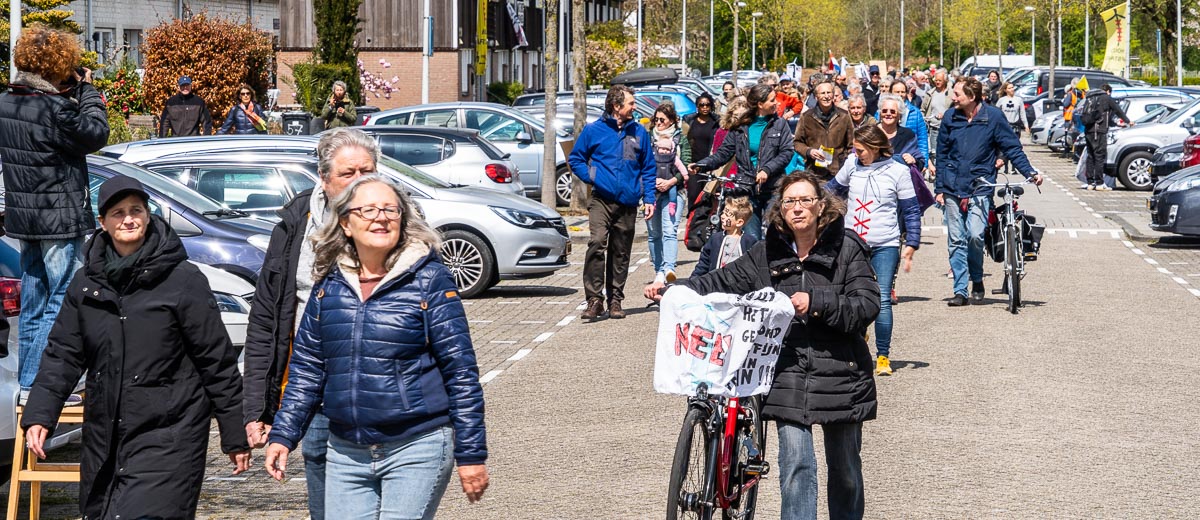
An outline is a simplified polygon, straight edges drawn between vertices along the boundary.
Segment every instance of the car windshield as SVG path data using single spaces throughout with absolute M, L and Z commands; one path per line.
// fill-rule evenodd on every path
M 228 208 L 216 201 L 189 188 L 182 184 L 128 163 L 115 161 L 101 166 L 116 173 L 137 179 L 145 185 L 178 203 L 188 208 L 201 213 L 214 212 Z
M 1165 106 L 1161 106 L 1150 111 L 1134 122 L 1137 124 L 1142 124 L 1154 122 L 1168 113 L 1171 110 Z
M 1165 123 L 1174 123 L 1180 119 L 1186 114 L 1191 113 L 1193 108 L 1200 102 L 1200 98 L 1191 102 L 1182 108 L 1166 117 L 1160 122 Z
M 379 162 L 412 180 L 414 182 L 428 187 L 441 188 L 450 188 L 452 185 L 445 182 L 420 171 L 413 167 L 384 155 L 381 155 Z

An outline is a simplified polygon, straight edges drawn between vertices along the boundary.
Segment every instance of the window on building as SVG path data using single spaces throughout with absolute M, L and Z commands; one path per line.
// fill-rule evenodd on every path
M 115 30 L 111 28 L 97 28 L 91 36 L 91 45 L 90 50 L 97 52 L 99 56 L 98 61 L 101 64 L 108 64 L 115 60 L 117 51 L 114 35 Z
M 123 47 L 126 57 L 139 67 L 142 65 L 142 53 L 139 51 L 142 43 L 142 30 L 124 30 Z

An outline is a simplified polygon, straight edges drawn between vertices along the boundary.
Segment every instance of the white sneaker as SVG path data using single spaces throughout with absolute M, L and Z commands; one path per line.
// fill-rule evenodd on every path
M 1112 191 L 1112 188 L 1111 188 L 1106 185 L 1098 185 L 1095 187 L 1095 191 Z
M 659 272 L 655 274 L 655 277 L 653 283 L 660 284 L 665 284 L 666 282 L 666 277 L 665 273 Z

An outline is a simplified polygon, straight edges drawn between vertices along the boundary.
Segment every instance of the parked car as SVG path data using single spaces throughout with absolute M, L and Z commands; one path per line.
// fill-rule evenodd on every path
M 148 140 L 134 141 L 106 146 L 99 151 L 99 155 L 129 163 L 139 163 L 147 159 L 162 157 L 167 155 L 188 153 L 200 149 L 235 149 L 251 148 L 264 152 L 312 152 L 314 139 L 310 136 L 274 135 L 222 135 L 220 136 L 204 136 L 161 138 Z
M 150 211 L 165 218 L 180 237 L 191 259 L 229 272 L 255 284 L 264 258 L 273 223 L 252 217 L 246 212 L 223 205 L 180 183 L 130 163 L 94 155 L 88 157 L 89 175 L 89 187 L 93 210 L 96 211 L 99 185 L 115 175 L 125 175 L 139 180 L 150 194 Z
M 1044 145 L 1049 143 L 1049 137 L 1051 129 L 1057 124 L 1061 124 L 1063 112 L 1059 109 L 1058 111 L 1048 112 L 1033 120 L 1030 126 L 1031 132 L 1031 143 L 1038 144 Z
M 627 85 L 636 89 L 647 88 L 654 88 L 661 89 L 668 86 L 687 88 L 691 96 L 697 96 L 704 92 L 716 97 L 721 93 L 721 84 L 715 87 L 703 80 L 687 76 L 681 76 L 672 68 L 655 68 L 647 67 L 621 73 L 611 79 L 611 85 Z M 739 71 L 740 76 L 747 71 Z
M 454 275 L 464 297 L 476 296 L 503 279 L 535 278 L 548 276 L 567 265 L 571 246 L 564 220 L 553 210 L 521 196 L 468 186 L 452 185 L 384 155 L 377 167 L 379 172 L 402 183 L 413 197 L 424 217 L 443 237 L 442 258 Z M 143 161 L 145 166 L 153 170 L 214 164 L 236 165 L 246 171 L 267 172 L 271 167 L 302 172 L 315 183 L 317 179 L 317 159 L 311 154 L 318 140 L 310 137 L 310 149 L 306 152 L 276 153 L 260 153 L 251 149 L 234 150 L 200 149 L 190 154 L 179 154 Z M 294 193 L 286 192 L 288 201 Z
M 544 123 L 519 110 L 501 104 L 473 102 L 459 102 L 412 106 L 380 112 L 371 118 L 367 126 L 397 125 L 435 126 L 457 128 L 469 128 L 479 130 L 480 135 L 508 154 L 519 170 L 519 179 L 527 194 L 534 198 L 540 198 L 543 177 L 554 183 L 559 205 L 569 205 L 571 190 L 571 180 L 564 145 L 573 141 L 572 137 L 560 128 L 554 128 L 554 134 L 560 146 L 556 146 L 556 170 L 553 175 L 543 175 L 542 167 Z
M 1158 148 L 1151 157 L 1151 169 L 1150 173 L 1151 179 L 1154 184 L 1183 168 L 1184 143 L 1179 143 L 1168 145 Z M 1189 139 L 1197 136 L 1190 136 Z
M 1111 130 L 1108 134 L 1108 154 L 1105 166 L 1106 174 L 1117 177 L 1126 188 L 1133 190 L 1149 191 L 1153 186 L 1150 175 L 1151 159 L 1154 151 L 1163 146 L 1181 142 L 1192 133 L 1192 129 L 1200 129 L 1200 100 L 1194 100 L 1184 107 L 1162 119 L 1161 122 Z
M 1077 67 L 1055 67 L 1055 78 L 1054 91 L 1059 92 L 1075 79 L 1081 77 L 1086 77 L 1090 88 L 1097 88 L 1103 83 L 1107 83 L 1115 88 L 1121 86 L 1133 86 L 1128 80 L 1102 70 Z M 1049 86 L 1049 67 L 1043 66 L 1036 66 L 1023 71 L 1011 77 L 1011 81 L 1017 88 L 1017 93 L 1024 99 L 1031 99 L 1047 90 Z M 1057 97 L 1061 99 L 1061 92 Z
M 665 101 L 669 101 L 673 103 L 676 111 L 680 118 L 697 112 L 697 108 L 694 102 L 684 93 L 672 91 L 651 89 L 637 89 L 635 92 L 635 97 L 646 101 L 656 109 L 658 105 Z
M 532 114 L 533 107 L 545 107 L 545 93 L 532 93 L 519 96 L 514 102 L 513 108 Z M 649 123 L 655 109 L 646 99 L 635 99 L 635 108 L 633 118 L 644 125 Z M 585 99 L 589 108 L 597 109 L 602 116 L 605 109 L 607 91 L 601 90 L 589 90 Z M 573 91 L 560 91 L 557 96 L 558 104 L 560 111 L 564 103 L 570 106 L 570 102 L 564 100 L 573 100 Z M 567 127 L 562 127 L 565 131 Z
M 1151 217 L 1150 227 L 1157 231 L 1196 236 L 1200 234 L 1200 165 L 1180 170 L 1156 183 L 1151 196 L 1147 202 Z
M 556 118 L 559 128 L 563 128 L 569 134 L 574 136 L 574 108 L 573 104 L 567 103 L 561 103 L 556 105 Z M 523 106 L 514 106 L 515 109 L 523 111 L 536 119 L 540 122 L 544 122 L 544 105 L 527 105 Z M 586 106 L 585 124 L 593 122 L 601 118 L 603 114 L 603 109 L 592 106 Z
M 456 129 L 427 126 L 376 126 L 360 127 L 363 131 L 377 140 L 382 154 L 427 173 L 450 184 L 471 186 L 524 196 L 526 190 L 518 178 L 518 169 L 508 154 L 480 135 L 479 131 L 471 129 Z

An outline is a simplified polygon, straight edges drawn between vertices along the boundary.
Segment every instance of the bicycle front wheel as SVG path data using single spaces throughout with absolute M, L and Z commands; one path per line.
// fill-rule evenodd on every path
M 1021 256 L 1018 230 L 1016 226 L 1007 226 L 1005 230 L 1006 266 L 1006 276 L 1008 280 L 1008 309 L 1010 313 L 1016 314 L 1021 304 L 1020 284 L 1021 280 L 1019 264 L 1022 260 Z
M 754 485 L 747 488 L 742 487 L 753 479 L 766 474 L 765 451 L 766 441 L 763 421 L 760 414 L 761 406 L 761 395 L 742 399 L 742 405 L 749 413 L 749 417 L 740 421 L 734 440 L 729 483 L 730 488 L 727 492 L 734 495 L 729 507 L 722 511 L 724 520 L 753 520 L 759 487 L 762 483 L 761 477 Z M 740 496 L 736 495 L 740 488 Z
M 710 439 L 706 430 L 707 411 L 699 407 L 691 406 L 686 414 L 677 443 L 673 461 L 668 491 L 667 520 L 687 519 L 710 520 L 713 514 L 711 491 L 714 487 L 708 483 L 708 478 L 716 473 L 708 471 Z

